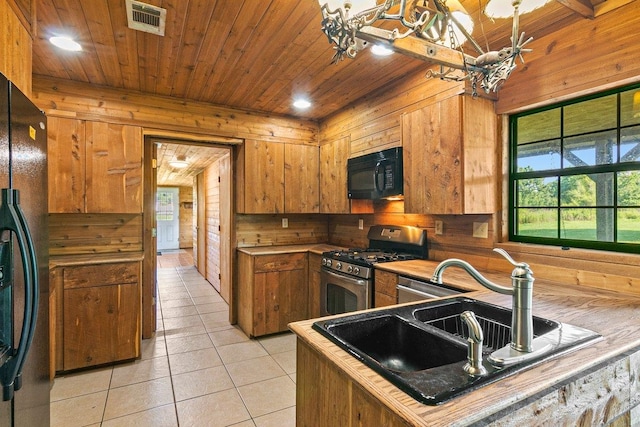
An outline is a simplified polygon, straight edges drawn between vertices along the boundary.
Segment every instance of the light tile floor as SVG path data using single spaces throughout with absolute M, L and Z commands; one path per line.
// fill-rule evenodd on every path
M 51 393 L 51 425 L 68 427 L 83 426 L 190 427 L 203 426 L 282 427 L 295 425 L 295 337 L 289 333 L 251 340 L 240 330 L 228 322 L 228 305 L 193 266 L 183 266 L 184 262 L 172 263 L 166 258 L 158 267 L 158 287 L 159 297 L 158 330 L 154 339 L 142 340 L 142 359 L 107 367 L 56 377 Z

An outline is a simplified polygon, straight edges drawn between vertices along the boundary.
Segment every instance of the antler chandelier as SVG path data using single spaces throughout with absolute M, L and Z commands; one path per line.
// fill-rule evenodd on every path
M 511 45 L 496 51 L 484 51 L 471 35 L 472 21 L 457 0 L 385 0 L 378 4 L 379 0 L 320 0 L 323 18 L 321 27 L 336 51 L 332 62 L 337 63 L 346 57 L 353 58 L 365 47 L 365 41 L 385 44 L 397 52 L 440 65 L 440 72 L 430 70 L 429 75 L 453 81 L 470 80 L 474 96 L 478 84 L 486 92 L 497 92 L 502 84 L 516 67 L 516 57 L 524 61 L 521 54 L 532 51 L 524 47 L 532 38 L 525 39 L 524 33 L 519 34 L 519 9 L 523 0 L 508 0 L 513 8 Z M 377 21 L 396 21 L 402 25 L 391 30 L 385 28 L 389 25 L 373 26 Z M 466 54 L 461 47 L 467 40 L 477 52 L 477 56 Z

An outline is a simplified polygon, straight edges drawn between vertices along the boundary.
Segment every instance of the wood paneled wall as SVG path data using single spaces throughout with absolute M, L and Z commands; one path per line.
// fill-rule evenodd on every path
M 23 92 L 31 99 L 32 94 L 32 56 L 31 15 L 28 6 L 24 1 L 18 3 L 14 0 L 0 0 L 0 27 L 2 30 L 2 40 L 0 43 L 0 72 L 15 84 Z M 25 17 L 25 12 L 29 15 Z M 22 11 L 23 8 L 28 10 Z
M 311 214 L 300 214 L 262 215 L 235 215 L 237 247 L 245 247 L 279 245 L 325 243 L 329 241 L 327 215 Z M 288 218 L 288 228 L 282 228 L 282 218 Z
M 500 91 L 496 107 L 498 113 L 509 113 L 544 105 L 628 83 L 640 81 L 640 45 L 636 30 L 640 25 L 640 2 L 632 1 L 627 4 L 598 17 L 595 21 L 585 19 L 575 24 L 561 29 L 548 36 L 532 41 L 528 46 L 534 51 L 526 54 L 526 64 L 517 63 L 517 67 Z
M 329 222 L 329 241 L 340 246 L 349 247 L 368 247 L 367 234 L 370 226 L 377 224 L 402 225 L 415 226 L 427 230 L 429 259 L 440 260 L 456 255 L 465 254 L 489 254 L 493 246 L 493 226 L 491 225 L 492 215 L 465 215 L 453 216 L 445 215 L 435 216 L 415 214 L 406 214 L 380 206 L 385 202 L 380 202 L 375 205 L 376 214 L 352 215 L 331 215 Z M 481 238 L 473 237 L 473 222 L 489 222 L 489 238 Z M 435 220 L 443 221 L 443 235 L 435 235 Z M 358 219 L 363 219 L 363 230 L 358 229 Z M 401 208 L 402 202 L 391 202 Z
M 52 79 L 34 75 L 33 84 L 34 102 L 48 115 L 79 118 L 88 120 L 138 125 L 150 129 L 156 129 L 210 135 L 214 141 L 214 136 L 233 138 L 251 138 L 267 141 L 288 141 L 313 145 L 317 144 L 317 124 L 313 121 L 274 116 L 217 106 L 205 103 L 167 97 L 146 95 L 142 93 Z
M 456 94 L 464 92 L 464 84 L 447 82 L 431 78 L 426 78 L 422 71 L 407 77 L 395 85 L 377 93 L 373 93 L 367 96 L 360 101 L 324 120 L 320 126 L 320 143 L 332 142 L 344 138 L 350 138 L 350 157 L 361 155 L 396 146 L 401 146 L 401 115 L 406 112 L 415 110 Z
M 179 189 L 179 244 L 180 248 L 193 248 L 194 228 L 193 220 L 194 222 L 193 188 L 181 186 Z

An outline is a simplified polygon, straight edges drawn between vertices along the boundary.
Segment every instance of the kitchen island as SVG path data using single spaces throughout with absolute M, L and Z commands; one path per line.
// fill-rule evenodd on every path
M 492 425 L 500 426 L 545 425 L 631 425 L 639 422 L 637 409 L 640 404 L 640 298 L 624 294 L 539 280 L 534 283 L 533 315 L 590 329 L 602 335 L 603 339 L 586 347 L 551 360 L 436 406 L 425 405 L 415 400 L 316 331 L 312 329 L 313 320 L 292 323 L 289 328 L 298 335 L 297 402 L 297 426 L 383 426 L 439 426 Z M 486 290 L 460 269 L 451 267 L 444 272 L 444 282 L 467 291 L 468 297 L 511 308 L 511 297 Z M 401 261 L 381 264 L 379 268 L 392 272 L 424 279 L 430 277 L 437 263 L 433 261 Z M 509 285 L 509 274 L 483 272 L 485 276 L 496 283 Z

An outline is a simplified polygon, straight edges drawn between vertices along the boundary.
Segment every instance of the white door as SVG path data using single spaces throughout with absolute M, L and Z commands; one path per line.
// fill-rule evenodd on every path
M 158 187 L 156 195 L 157 239 L 157 251 L 175 249 L 179 249 L 179 189 L 176 187 Z

